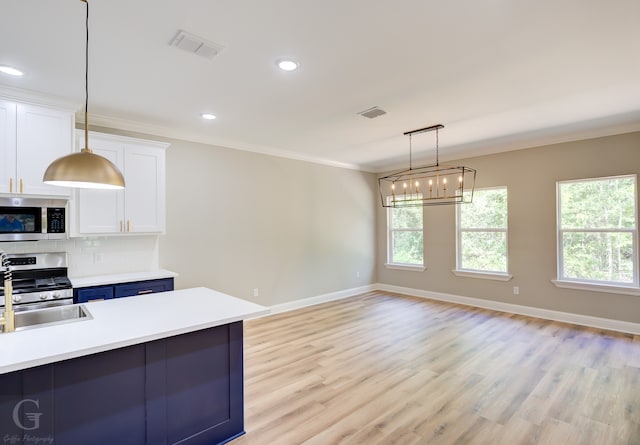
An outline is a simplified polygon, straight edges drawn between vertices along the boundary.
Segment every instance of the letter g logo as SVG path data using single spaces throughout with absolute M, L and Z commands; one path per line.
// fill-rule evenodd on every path
M 15 425 L 24 430 L 34 430 L 39 428 L 39 419 L 43 414 L 39 412 L 25 412 L 25 418 L 34 424 L 30 428 L 22 424 L 20 417 L 20 408 L 28 402 L 32 403 L 35 407 L 39 409 L 39 400 L 27 399 L 23 399 L 14 406 L 13 413 L 13 420 Z

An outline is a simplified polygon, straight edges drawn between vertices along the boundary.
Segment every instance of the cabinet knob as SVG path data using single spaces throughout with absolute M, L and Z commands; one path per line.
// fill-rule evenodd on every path
M 130 220 L 127 220 L 127 232 L 130 232 Z
M 19 185 L 20 194 L 21 193 L 23 193 L 23 182 L 22 178 L 20 178 Z
M 10 193 L 13 193 L 13 179 L 14 178 L 10 177 L 10 182 L 9 180 L 10 186 Z

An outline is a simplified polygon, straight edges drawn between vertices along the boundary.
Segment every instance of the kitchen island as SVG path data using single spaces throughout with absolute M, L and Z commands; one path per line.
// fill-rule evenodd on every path
M 4 443 L 99 444 L 207 444 L 224 443 L 244 433 L 243 390 L 242 320 L 267 313 L 264 307 L 205 288 L 196 288 L 83 304 L 93 318 L 52 326 L 46 326 L 0 335 L 0 429 Z

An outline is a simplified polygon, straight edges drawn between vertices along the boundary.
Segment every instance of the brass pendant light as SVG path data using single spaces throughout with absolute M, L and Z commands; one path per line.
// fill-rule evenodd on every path
M 109 160 L 92 152 L 88 143 L 88 43 L 89 33 L 88 29 L 89 7 L 87 0 L 80 0 L 86 4 L 86 37 L 85 60 L 85 109 L 84 116 L 85 146 L 81 151 L 67 155 L 57 159 L 50 164 L 44 174 L 43 179 L 44 183 L 59 186 L 79 188 L 108 189 L 123 189 L 125 185 L 124 177 L 117 167 Z

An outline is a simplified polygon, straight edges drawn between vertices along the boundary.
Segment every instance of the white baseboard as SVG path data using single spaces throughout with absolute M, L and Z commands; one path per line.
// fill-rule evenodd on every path
M 270 306 L 270 313 L 266 315 L 269 315 L 289 311 L 315 305 L 327 302 L 346 298 L 372 291 L 376 289 L 375 285 L 367 285 L 344 290 L 298 300 L 290 302 Z
M 459 304 L 528 316 L 585 326 L 633 334 L 640 335 L 640 323 L 636 323 L 603 318 L 577 314 L 544 309 L 495 301 L 455 295 L 378 283 L 372 286 L 373 290 L 380 290 Z
M 632 334 L 640 336 L 640 323 L 636 323 L 584 315 L 551 310 L 495 301 L 462 296 L 379 283 L 367 285 L 280 304 L 270 306 L 270 311 L 267 315 L 280 313 L 311 306 L 327 302 L 346 298 L 377 290 L 442 301 L 510 313 L 529 316 L 544 319 L 597 328 Z

